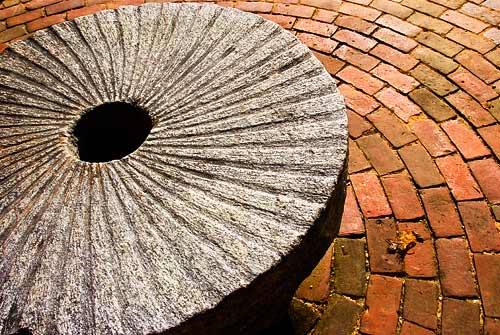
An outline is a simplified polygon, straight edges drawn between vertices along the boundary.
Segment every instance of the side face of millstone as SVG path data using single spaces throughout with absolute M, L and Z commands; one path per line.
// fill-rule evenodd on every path
M 343 102 L 331 77 L 305 46 L 288 32 L 258 16 L 216 6 L 188 4 L 149 4 L 138 7 L 126 6 L 59 24 L 13 44 L 0 55 L 0 297 L 0 334 L 11 334 L 23 328 L 34 334 L 222 334 L 250 334 L 267 325 L 291 297 L 295 288 L 313 267 L 337 231 L 343 206 L 347 144 L 347 122 Z M 148 112 L 154 123 L 150 134 L 140 148 L 124 158 L 104 163 L 87 163 L 78 159 L 71 131 L 83 113 L 96 106 L 113 101 L 129 102 Z

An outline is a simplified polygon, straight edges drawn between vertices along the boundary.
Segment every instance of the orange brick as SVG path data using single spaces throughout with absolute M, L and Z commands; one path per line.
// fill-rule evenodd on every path
M 418 65 L 418 60 L 409 55 L 405 54 L 384 44 L 377 44 L 370 52 L 371 54 L 376 56 L 380 58 L 388 63 L 393 65 L 404 71 L 408 71 L 413 68 L 417 63 Z
M 328 38 L 318 36 L 313 34 L 305 33 L 299 33 L 296 37 L 310 48 L 316 50 L 327 53 L 331 53 L 335 48 L 338 44 L 338 43 Z
M 98 5 L 93 5 L 91 6 L 73 10 L 70 10 L 67 15 L 67 20 L 72 20 L 77 17 L 88 15 L 95 13 L 102 10 L 106 9 L 106 6 L 103 4 L 96 4 Z
M 486 110 L 477 102 L 470 96 L 466 93 L 462 91 L 447 96 L 446 100 L 450 103 L 475 126 L 479 127 L 491 124 L 495 122 L 495 120 L 487 110 Z
M 328 23 L 332 23 L 335 18 L 336 18 L 338 14 L 335 12 L 322 9 L 317 9 L 314 14 L 312 18 L 315 20 Z
M 380 62 L 375 58 L 370 56 L 365 53 L 356 50 L 345 45 L 344 45 L 334 51 L 334 55 L 343 60 L 366 71 L 370 70 Z
M 235 6 L 235 8 L 245 11 L 252 12 L 270 13 L 272 9 L 272 3 L 262 2 L 237 2 Z
M 421 13 L 416 12 L 409 17 L 407 21 L 413 24 L 439 34 L 444 34 L 448 32 L 452 29 L 452 25 L 446 22 Z
M 43 7 L 63 1 L 61 0 L 31 0 L 33 1 L 29 1 L 26 5 L 26 8 L 30 10 L 39 8 Z
M 337 11 L 342 1 L 338 0 L 301 0 L 301 4 L 325 9 L 335 11 Z
M 293 16 L 299 17 L 308 18 L 312 17 L 313 14 L 315 9 L 314 7 L 299 5 L 287 4 L 283 4 L 279 3 L 274 5 L 273 12 L 274 13 Z
M 268 20 L 272 21 L 278 24 L 284 28 L 287 29 L 293 28 L 292 27 L 296 20 L 296 18 L 288 16 L 281 15 L 265 14 L 261 14 L 261 16 Z
M 448 10 L 439 17 L 442 19 L 458 26 L 462 28 L 466 29 L 475 33 L 479 33 L 488 27 L 488 24 L 460 13 L 460 12 L 452 10 Z
M 472 74 L 463 68 L 459 68 L 448 77 L 460 86 L 466 91 L 477 99 L 481 102 L 484 102 L 493 99 L 499 95 L 494 90 Z
M 484 81 L 489 84 L 499 79 L 500 79 L 500 72 L 497 68 L 484 58 L 478 53 L 470 50 L 463 50 L 455 59 L 468 69 L 474 74 Z
M 352 66 L 348 66 L 338 73 L 337 77 L 354 86 L 368 94 L 372 95 L 379 91 L 384 85 L 383 82 L 377 79 L 371 75 Z
M 404 93 L 408 93 L 421 84 L 416 80 L 410 76 L 401 73 L 394 67 L 390 65 L 386 64 L 380 64 L 374 69 L 370 72 L 377 77 L 387 82 L 394 87 Z
M 313 53 L 323 65 L 329 73 L 333 75 L 337 73 L 345 64 L 345 62 L 331 56 L 322 54 L 315 51 L 313 51 Z
M 22 36 L 26 34 L 27 32 L 24 26 L 18 26 L 11 28 L 7 29 L 0 33 L 0 44 L 3 43 L 10 41 L 14 39 Z
M 398 3 L 393 1 L 387 0 L 375 0 L 369 5 L 379 10 L 404 19 L 411 15 L 413 12 L 413 10 Z
M 402 51 L 406 52 L 410 51 L 418 45 L 415 41 L 409 38 L 392 31 L 386 28 L 381 28 L 373 34 L 374 37 Z
M 445 36 L 448 38 L 471 49 L 475 50 L 483 54 L 483 53 L 487 52 L 495 47 L 495 43 L 488 39 L 484 37 L 467 31 L 459 28 L 454 28 Z
M 375 21 L 381 14 L 381 12 L 375 9 L 360 5 L 346 2 L 344 2 L 340 7 L 338 11 L 344 14 L 346 14 L 362 18 L 368 21 Z
M 326 23 L 319 22 L 309 19 L 299 18 L 294 25 L 294 29 L 309 32 L 328 37 L 330 37 L 336 29 L 334 25 Z
M 67 1 L 60 2 L 56 4 L 51 5 L 47 7 L 46 6 L 46 11 L 47 15 L 50 15 L 69 10 L 75 8 L 84 6 L 84 1 L 82 0 L 65 0 Z
M 357 17 L 344 15 L 340 15 L 334 23 L 341 27 L 348 28 L 349 30 L 353 30 L 369 35 L 378 27 L 374 24 Z
M 28 31 L 31 32 L 42 29 L 55 24 L 59 23 L 64 22 L 66 17 L 66 13 L 61 13 L 63 14 L 59 14 L 46 17 L 35 20 L 28 23 L 27 26 Z
M 349 30 L 343 29 L 334 34 L 333 38 L 340 42 L 343 42 L 348 44 L 351 46 L 366 52 L 375 46 L 377 42 L 374 40 L 361 35 L 355 32 Z
M 4 20 L 10 17 L 16 16 L 26 12 L 26 10 L 22 4 L 18 4 L 20 5 L 13 6 L 2 10 L 0 10 L 0 20 Z
M 44 14 L 43 9 L 39 9 L 31 11 L 30 11 L 26 13 L 6 19 L 6 25 L 10 27 L 32 21 L 43 16 Z
M 422 111 L 419 106 L 418 106 L 405 96 L 398 93 L 395 89 L 391 87 L 387 87 L 379 92 L 375 96 L 378 100 L 390 109 L 403 121 L 408 122 L 411 116 L 417 115 L 421 113 Z
M 412 24 L 391 15 L 384 14 L 379 18 L 376 21 L 379 25 L 384 26 L 407 36 L 413 37 L 422 31 L 422 29 Z

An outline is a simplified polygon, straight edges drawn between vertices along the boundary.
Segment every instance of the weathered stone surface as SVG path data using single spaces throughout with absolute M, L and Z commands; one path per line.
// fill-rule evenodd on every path
M 126 6 L 75 19 L 38 32 L 26 40 L 14 43 L 0 55 L 0 248 L 0 332 L 7 335 L 26 327 L 34 334 L 141 334 L 161 332 L 165 334 L 247 334 L 266 326 L 286 306 L 299 283 L 308 274 L 325 251 L 338 228 L 343 207 L 347 131 L 344 104 L 329 73 L 302 43 L 277 25 L 251 14 L 209 5 L 183 4 L 149 4 L 139 7 Z M 85 112 L 104 103 L 124 101 L 146 111 L 154 122 L 150 133 L 141 147 L 122 159 L 90 164 L 79 159 L 71 129 Z

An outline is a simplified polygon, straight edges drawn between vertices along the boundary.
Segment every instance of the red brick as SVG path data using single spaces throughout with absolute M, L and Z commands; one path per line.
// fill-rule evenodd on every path
M 435 17 L 440 15 L 444 12 L 446 8 L 442 6 L 433 3 L 426 0 L 402 0 L 401 4 L 408 7 Z
M 443 299 L 442 326 L 442 335 L 475 335 L 480 334 L 480 308 L 479 304 L 462 300 L 454 299 Z
M 410 16 L 407 20 L 409 22 L 430 31 L 434 32 L 438 34 L 444 34 L 450 31 L 453 26 L 448 23 L 430 16 L 420 13 L 416 12 Z
M 396 2 L 388 0 L 375 0 L 369 5 L 381 11 L 382 11 L 398 17 L 403 19 L 408 17 L 409 16 L 413 13 L 413 10 L 402 5 Z
M 366 245 L 365 241 L 361 239 L 343 238 L 338 238 L 335 242 L 334 265 L 334 278 L 335 292 L 338 293 L 353 296 L 365 296 L 366 292 L 366 286 L 367 280 L 366 276 L 365 263 L 366 263 L 365 250 Z
M 388 144 L 377 134 L 373 134 L 371 135 L 363 136 L 356 141 L 379 174 L 382 175 L 402 169 L 403 165 L 397 157 L 390 148 Z
M 415 66 L 419 61 L 409 55 L 403 53 L 386 45 L 382 44 L 377 44 L 370 52 L 371 54 L 376 56 L 380 58 L 388 63 L 393 65 L 404 71 L 408 71 Z
M 412 56 L 442 73 L 447 74 L 451 72 L 457 68 L 458 64 L 451 59 L 443 55 L 428 48 L 421 46 L 419 46 L 412 51 Z
M 372 33 L 377 27 L 377 25 L 357 17 L 344 15 L 340 15 L 335 21 L 335 24 L 341 27 L 363 33 L 368 35 Z
M 97 4 L 109 3 L 109 0 L 86 0 L 86 4 L 87 6 L 91 6 Z M 149 2 L 153 0 L 148 0 L 145 2 Z M 160 0 L 158 1 L 162 1 L 164 0 Z M 156 0 L 155 1 L 156 3 Z
M 296 291 L 295 296 L 299 298 L 317 302 L 324 301 L 328 298 L 332 256 L 333 252 L 333 245 L 331 245 L 325 254 L 308 277 L 304 280 Z
M 402 51 L 406 52 L 410 51 L 418 45 L 415 41 L 409 38 L 392 31 L 386 28 L 381 28 L 372 35 L 376 38 Z
M 363 311 L 363 307 L 359 305 L 353 300 L 334 293 L 330 297 L 326 308 L 315 328 L 315 333 L 320 334 L 338 334 L 342 332 L 351 333 L 354 329 L 359 318 L 359 314 Z M 298 333 L 303 334 L 314 325 L 314 321 L 310 326 Z M 300 329 L 295 328 L 294 331 L 298 331 Z M 282 331 L 277 331 L 277 333 L 284 332 Z M 339 309 L 342 313 L 338 313 Z
M 436 162 L 441 172 L 444 176 L 449 187 L 455 199 L 459 201 L 464 200 L 470 200 L 482 198 L 482 194 L 480 191 L 479 187 L 468 170 L 467 166 L 458 155 L 452 155 L 448 156 L 442 157 L 436 159 Z
M 279 15 L 265 14 L 261 16 L 268 20 L 272 21 L 278 24 L 284 28 L 287 29 L 293 28 L 292 27 L 296 20 L 297 19 L 289 16 Z
M 352 84 L 352 85 L 370 95 L 372 95 L 380 90 L 384 86 L 383 82 L 375 78 L 371 75 L 352 66 L 348 66 L 338 73 L 337 77 L 346 82 Z
M 334 19 L 339 15 L 335 12 L 322 9 L 317 9 L 313 15 L 312 19 L 318 21 L 329 23 L 331 23 L 335 20 Z
M 500 285 L 498 285 L 498 280 L 500 277 L 500 255 L 475 254 L 474 257 L 482 300 L 484 305 L 485 315 L 493 317 L 500 317 L 500 304 L 498 303 L 500 300 Z M 500 325 L 496 325 L 498 329 L 500 329 Z
M 396 253 L 389 253 L 387 240 L 388 241 L 395 238 L 397 234 L 397 230 L 395 222 L 393 218 L 387 218 L 385 219 L 371 219 L 366 221 L 366 229 L 367 241 L 370 269 L 372 273 L 399 273 L 403 271 L 403 261 Z
M 467 94 L 462 91 L 456 93 L 448 96 L 445 98 L 470 121 L 474 126 L 479 127 L 490 124 L 495 122 L 495 120 L 487 110 L 486 110 L 478 103 Z
M 466 29 L 475 33 L 479 33 L 488 27 L 488 24 L 485 23 L 476 19 L 472 18 L 457 11 L 452 10 L 448 10 L 442 14 L 440 18 L 453 24 L 459 27 Z
M 443 296 L 466 297 L 476 297 L 477 295 L 474 279 L 468 253 L 466 241 L 461 238 L 443 239 L 436 239 L 436 247 L 441 277 L 440 278 Z
M 500 159 L 500 125 L 496 124 L 491 126 L 481 128 L 478 130 L 480 135 L 493 151 L 495 153 L 496 157 Z
M 461 64 L 471 71 L 471 72 L 484 81 L 489 84 L 499 79 L 500 77 L 500 71 L 492 64 L 484 58 L 478 53 L 470 50 L 463 50 L 456 58 Z
M 412 24 L 391 15 L 385 14 L 376 20 L 379 25 L 383 26 L 403 34 L 407 36 L 414 37 L 423 30 L 422 29 Z
M 409 76 L 401 73 L 394 67 L 390 65 L 386 64 L 381 64 L 371 71 L 375 76 L 387 82 L 394 87 L 404 93 L 407 93 L 417 87 L 420 83 L 416 80 Z
M 363 118 L 354 112 L 348 109 L 347 113 L 348 119 L 348 126 L 349 134 L 352 138 L 356 138 L 360 137 L 363 133 L 372 128 L 372 127 L 369 122 L 368 122 Z
M 337 11 L 341 3 L 341 0 L 301 0 L 300 3 L 306 5 L 321 8 L 334 11 Z
M 335 51 L 334 55 L 341 59 L 345 60 L 345 61 L 366 71 L 369 71 L 379 63 L 380 61 L 364 53 L 345 45 L 343 45 Z
M 98 12 L 107 8 L 104 4 L 97 4 L 99 5 L 95 5 L 78 9 L 72 10 L 67 13 L 67 20 L 72 20 L 77 17 L 88 15 Z
M 376 335 L 391 335 L 396 333 L 399 306 L 401 294 L 402 283 L 401 279 L 377 275 L 372 275 L 370 278 L 367 294 L 366 304 L 369 309 L 362 315 L 360 332 Z
M 401 328 L 400 335 L 433 335 L 436 333 L 427 329 L 414 324 L 404 320 Z
M 0 21 L 0 32 L 1 32 L 7 29 L 5 21 Z
M 457 90 L 457 87 L 442 76 L 427 66 L 422 64 L 420 64 L 409 73 L 421 83 L 430 88 L 434 92 L 440 96 L 443 96 Z
M 453 73 L 449 77 L 466 91 L 477 99 L 481 102 L 484 102 L 493 99 L 499 95 L 491 88 L 478 78 L 463 68 L 459 68 Z
M 435 282 L 410 279 L 405 281 L 405 295 L 403 313 L 404 319 L 408 320 L 430 329 L 437 329 L 437 317 L 439 289 Z
M 6 19 L 6 22 L 7 26 L 11 27 L 12 26 L 19 25 L 27 22 L 32 21 L 43 16 L 45 14 L 44 13 L 43 9 L 39 9 L 31 11 L 30 11 L 26 13 Z
M 444 181 L 437 169 L 432 159 L 423 147 L 419 144 L 406 146 L 399 150 L 400 155 L 416 183 L 420 188 L 438 185 L 443 183 Z
M 340 42 L 344 42 L 351 46 L 366 52 L 368 51 L 376 45 L 376 41 L 349 30 L 342 29 L 338 31 L 334 34 L 333 38 Z
M 394 88 L 389 87 L 382 90 L 375 95 L 376 98 L 387 107 L 391 109 L 402 121 L 408 122 L 411 116 L 420 114 L 422 111 L 419 107 L 406 97 L 397 92 Z
M 67 10 L 84 6 L 84 0 L 66 0 L 46 7 L 46 11 L 47 15 L 50 15 L 62 12 Z
M 433 121 L 425 119 L 421 119 L 412 123 L 410 126 L 414 134 L 416 134 L 420 141 L 431 155 L 434 157 L 445 155 L 451 153 L 455 151 L 454 146 L 450 142 L 447 137 L 438 127 Z
M 305 19 L 299 18 L 294 25 L 294 29 L 309 32 L 328 37 L 330 37 L 336 29 L 335 25 L 315 21 L 310 19 Z
M 359 17 L 368 21 L 373 21 L 377 19 L 381 14 L 381 12 L 375 9 L 360 5 L 346 2 L 343 2 L 338 11 L 341 13 Z
M 253 12 L 270 13 L 272 9 L 273 5 L 272 3 L 262 2 L 245 2 L 237 1 L 235 7 L 236 8 L 244 11 Z
M 500 234 L 496 229 L 494 220 L 485 201 L 473 201 L 471 202 L 460 202 L 458 206 L 462 219 L 467 234 L 471 249 L 473 252 L 496 251 L 500 251 Z
M 422 217 L 424 213 L 419 201 L 412 183 L 407 175 L 403 173 L 398 173 L 380 177 L 396 219 L 399 220 L 407 220 L 416 219 Z
M 417 36 L 416 40 L 421 43 L 449 57 L 453 57 L 463 49 L 463 47 L 456 43 L 451 41 L 431 32 L 425 31 Z
M 32 21 L 27 24 L 27 28 L 29 32 L 31 32 L 42 29 L 55 24 L 60 23 L 65 21 L 66 13 L 61 13 L 63 14 L 60 14 L 49 16 Z
M 486 317 L 485 319 L 484 334 L 485 335 L 496 335 L 500 334 L 500 319 L 495 319 Z
M 278 3 L 274 5 L 273 12 L 274 13 L 292 16 L 308 18 L 312 17 L 313 14 L 315 9 L 314 7 L 299 5 Z
M 108 9 L 115 9 L 120 7 L 123 6 L 129 5 L 138 6 L 144 3 L 146 1 L 144 0 L 113 0 L 113 2 L 107 2 L 107 4 L 106 5 Z M 171 1 L 169 0 L 160 0 L 163 1 Z
M 451 118 L 456 115 L 453 109 L 441 99 L 434 94 L 426 88 L 421 88 L 413 90 L 408 96 L 423 109 L 425 113 L 434 119 L 435 121 L 440 122 Z
M 4 20 L 10 17 L 16 16 L 26 12 L 26 11 L 25 7 L 21 4 L 14 6 L 4 9 L 0 10 L 0 20 Z
M 437 264 L 434 249 L 431 238 L 431 235 L 429 231 L 422 222 L 402 222 L 398 224 L 399 231 L 412 232 L 416 233 L 424 240 L 417 243 L 404 257 L 405 271 L 409 277 L 424 278 L 434 278 L 437 274 Z
M 381 105 L 369 96 L 361 92 L 356 90 L 350 85 L 343 84 L 339 86 L 339 92 L 343 95 L 346 105 L 362 116 L 364 116 L 371 112 Z
M 484 160 L 480 160 L 469 162 L 469 165 L 472 171 L 474 176 L 478 182 L 487 198 L 490 203 L 500 204 L 500 189 L 498 186 L 498 182 L 500 179 L 500 167 L 492 158 Z
M 26 5 L 26 8 L 30 10 L 35 9 L 42 7 L 43 7 L 62 1 L 60 0 L 31 0 L 33 1 L 29 1 Z
M 10 28 L 0 32 L 0 44 L 10 41 L 14 39 L 22 36 L 26 34 L 26 30 L 24 26 L 17 26 Z
M 331 53 L 334 50 L 338 43 L 328 38 L 318 36 L 313 34 L 305 33 L 298 33 L 297 36 L 298 39 L 312 49 L 327 53 Z
M 340 227 L 339 236 L 344 236 L 364 234 L 364 226 L 362 217 L 351 185 L 348 185 L 346 191 L 346 198 L 344 206 L 344 210 Z
M 360 173 L 349 176 L 351 181 L 361 209 L 365 217 L 376 217 L 391 215 L 391 210 L 388 203 L 377 175 L 372 173 Z
M 465 46 L 466 47 L 477 51 L 483 54 L 494 48 L 495 44 L 490 40 L 486 38 L 459 28 L 453 28 L 445 37 Z
M 467 159 L 472 159 L 481 157 L 489 155 L 491 153 L 482 142 L 481 140 L 469 126 L 459 120 L 450 120 L 442 124 L 442 128 L 447 134 L 463 156 Z
M 427 218 L 432 229 L 436 237 L 444 237 L 459 236 L 464 234 L 459 217 L 451 197 L 446 187 L 440 187 L 438 188 L 433 188 L 421 190 L 421 195 L 427 215 Z
M 336 58 L 313 51 L 313 53 L 316 57 L 323 65 L 328 72 L 333 75 L 337 73 L 345 64 L 346 63 Z
M 351 140 L 349 140 L 349 152 L 348 171 L 350 174 L 356 172 L 357 172 L 371 168 L 371 166 L 355 142 Z
M 403 123 L 389 111 L 384 108 L 380 108 L 375 112 L 369 115 L 368 118 L 383 135 L 390 141 L 392 145 L 396 147 L 400 147 L 417 139 L 410 131 L 404 123 Z

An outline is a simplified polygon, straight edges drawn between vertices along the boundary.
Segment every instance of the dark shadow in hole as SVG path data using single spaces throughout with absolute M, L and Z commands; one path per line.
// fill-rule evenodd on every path
M 149 134 L 152 127 L 152 121 L 147 112 L 131 104 L 124 102 L 113 102 L 103 104 L 96 107 L 84 114 L 74 127 L 73 134 L 77 141 L 78 153 L 81 160 L 88 162 L 105 162 L 122 158 L 135 151 L 142 144 Z
M 10 334 L 13 335 L 32 335 L 32 333 L 30 329 L 28 328 L 21 328 L 16 331 L 17 332 Z

